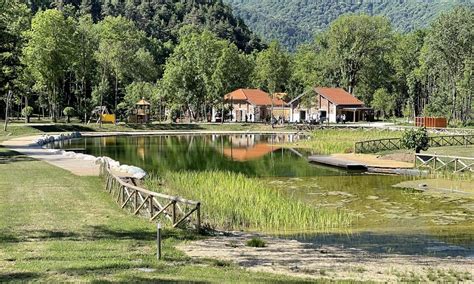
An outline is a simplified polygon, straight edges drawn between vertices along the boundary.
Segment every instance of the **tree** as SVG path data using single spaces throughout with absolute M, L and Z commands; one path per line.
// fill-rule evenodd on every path
M 47 10 L 38 12 L 32 20 L 31 30 L 27 31 L 25 34 L 27 41 L 23 50 L 23 62 L 32 76 L 36 80 L 35 89 L 41 89 L 46 88 L 52 111 L 53 120 L 56 120 L 58 113 L 61 95 L 63 95 L 65 90 L 64 85 L 66 75 L 73 65 L 75 53 L 75 46 L 73 40 L 74 36 L 74 23 L 72 19 L 66 18 L 59 10 Z
M 97 62 L 94 53 L 98 46 L 98 39 L 92 19 L 90 15 L 86 15 L 79 18 L 76 23 L 74 38 L 76 49 L 75 53 L 76 53 L 73 69 L 75 77 L 75 90 L 78 114 L 86 120 L 87 112 L 90 108 L 89 104 L 91 100 L 92 85 L 97 71 Z
M 70 123 L 70 117 L 74 115 L 75 113 L 75 109 L 72 107 L 66 107 L 65 109 L 64 107 L 63 113 L 67 118 L 67 123 Z
M 180 43 L 176 47 L 173 53 L 166 63 L 163 77 L 160 83 L 160 89 L 171 108 L 176 110 L 183 109 L 189 113 L 191 119 L 206 115 L 211 107 L 222 101 L 223 96 L 233 88 L 245 86 L 248 82 L 248 77 L 252 69 L 252 64 L 248 57 L 240 53 L 234 45 L 227 41 L 219 39 L 209 31 L 200 31 L 191 27 L 184 27 L 181 31 Z
M 264 50 L 257 54 L 254 75 L 254 84 L 260 88 L 269 91 L 272 97 L 272 105 L 271 122 L 273 127 L 273 97 L 275 92 L 285 91 L 285 87 L 291 75 L 290 72 L 290 61 L 288 55 L 284 52 L 276 41 L 274 41 L 270 44 L 268 49 Z
M 119 86 L 126 85 L 138 77 L 141 79 L 145 78 L 150 80 L 157 79 L 152 75 L 156 73 L 153 58 L 149 52 L 145 47 L 146 41 L 146 37 L 144 31 L 139 31 L 133 22 L 121 16 L 115 17 L 108 16 L 101 22 L 97 26 L 99 38 L 99 42 L 98 49 L 95 54 L 96 58 L 99 63 L 102 80 L 106 77 L 113 76 L 114 88 L 114 96 L 111 104 L 116 111 L 119 100 Z
M 22 45 L 24 44 L 22 33 L 29 28 L 30 14 L 26 5 L 21 3 L 19 0 L 12 0 L 10 1 L 3 1 L 0 5 L 0 97 L 6 98 L 8 92 L 16 89 L 16 81 L 21 74 L 22 66 L 20 61 Z M 0 106 L 0 112 L 3 116 L 3 102 Z
M 474 52 L 473 48 L 474 44 L 474 9 L 467 7 L 457 7 L 451 12 L 443 14 L 433 23 L 426 37 L 426 41 L 421 54 L 421 75 L 428 78 L 429 84 L 430 102 L 429 100 L 428 111 L 447 116 L 453 119 L 462 120 L 466 120 L 471 116 L 472 106 L 472 85 L 466 89 L 464 84 L 470 81 L 472 76 Z
M 389 115 L 394 108 L 395 106 L 395 97 L 389 93 L 386 89 L 377 89 L 373 96 L 372 107 L 377 111 L 381 112 L 384 119 Z
M 378 72 L 370 72 L 370 71 L 382 68 L 385 63 L 385 54 L 391 49 L 392 43 L 392 30 L 390 24 L 386 18 L 376 16 L 358 15 L 349 15 L 340 17 L 332 23 L 328 29 L 322 36 L 322 44 L 324 55 L 334 67 L 332 68 L 339 73 L 341 85 L 347 88 L 349 92 L 355 94 L 355 90 L 361 80 L 363 73 L 369 80 Z
M 23 108 L 21 112 L 22 116 L 25 117 L 25 123 L 30 123 L 30 118 L 33 113 L 34 110 L 33 107 L 29 106 L 27 106 Z
M 397 35 L 395 39 L 396 45 L 392 52 L 390 54 L 390 60 L 394 70 L 394 90 L 397 94 L 397 105 L 399 109 L 406 107 L 409 107 L 414 110 L 416 114 L 422 113 L 426 97 L 426 92 L 424 92 L 423 84 L 423 80 L 417 76 L 417 72 L 419 72 L 420 64 L 419 58 L 424 42 L 426 34 L 426 30 L 418 30 L 411 33 Z M 407 102 L 411 104 L 411 106 L 407 106 Z
M 291 69 L 292 71 L 292 79 L 300 85 L 301 91 L 305 91 L 313 88 L 321 82 L 321 75 L 320 64 L 321 60 L 316 51 L 314 45 L 310 44 L 305 44 L 298 47 L 297 51 L 294 55 L 292 59 Z
M 412 129 L 405 130 L 405 131 L 402 136 L 401 141 L 401 145 L 407 149 L 414 149 L 416 153 L 420 153 L 421 150 L 425 151 L 428 150 L 429 145 L 429 141 L 428 134 L 425 127 L 422 128 Z

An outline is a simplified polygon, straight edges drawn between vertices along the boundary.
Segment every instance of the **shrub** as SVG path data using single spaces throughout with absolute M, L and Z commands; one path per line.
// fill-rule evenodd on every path
M 247 241 L 246 245 L 250 247 L 256 247 L 261 248 L 266 246 L 266 242 L 259 238 L 255 237 Z
M 65 109 L 64 107 L 63 113 L 66 117 L 67 115 L 67 122 L 70 123 L 70 117 L 74 115 L 75 111 L 76 110 L 72 107 L 66 107 Z
M 401 143 L 402 147 L 409 149 L 415 149 L 415 153 L 420 153 L 421 150 L 425 150 L 424 151 L 428 150 L 429 144 L 428 146 L 429 142 L 428 134 L 426 128 L 422 128 L 412 129 L 406 130 L 403 134 L 401 139 Z
M 21 112 L 22 116 L 24 116 L 26 118 L 26 122 L 28 123 L 30 122 L 30 118 L 33 113 L 34 110 L 33 107 L 29 106 L 27 106 L 23 108 Z

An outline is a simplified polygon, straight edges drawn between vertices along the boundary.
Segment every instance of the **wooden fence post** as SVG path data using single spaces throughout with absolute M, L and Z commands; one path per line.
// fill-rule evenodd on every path
M 172 206 L 172 222 L 174 226 L 176 224 L 176 220 L 177 216 L 176 215 L 176 201 L 173 201 Z
M 196 228 L 198 232 L 200 232 L 201 226 L 201 215 L 200 204 L 199 202 L 196 206 L 197 210 L 196 211 L 197 220 L 196 218 Z

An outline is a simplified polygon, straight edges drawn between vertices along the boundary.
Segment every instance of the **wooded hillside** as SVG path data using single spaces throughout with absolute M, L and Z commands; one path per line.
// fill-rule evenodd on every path
M 321 0 L 317 1 L 307 0 L 225 0 L 233 6 L 235 14 L 240 17 L 258 34 L 268 40 L 276 39 L 289 49 L 294 50 L 297 45 L 311 40 L 315 34 L 327 28 L 329 24 L 343 14 L 352 13 L 358 14 L 363 13 L 370 15 L 378 15 L 387 16 L 395 30 L 402 32 L 407 32 L 426 27 L 443 11 L 449 10 L 455 6 L 474 3 L 472 0 L 406 0 L 388 1 L 380 0 L 358 1 L 343 1 Z

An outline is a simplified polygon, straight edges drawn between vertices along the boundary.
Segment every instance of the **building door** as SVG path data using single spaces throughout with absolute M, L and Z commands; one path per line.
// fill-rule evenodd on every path
M 300 111 L 300 119 L 301 121 L 305 121 L 306 119 L 306 111 L 302 111 L 304 110 Z

